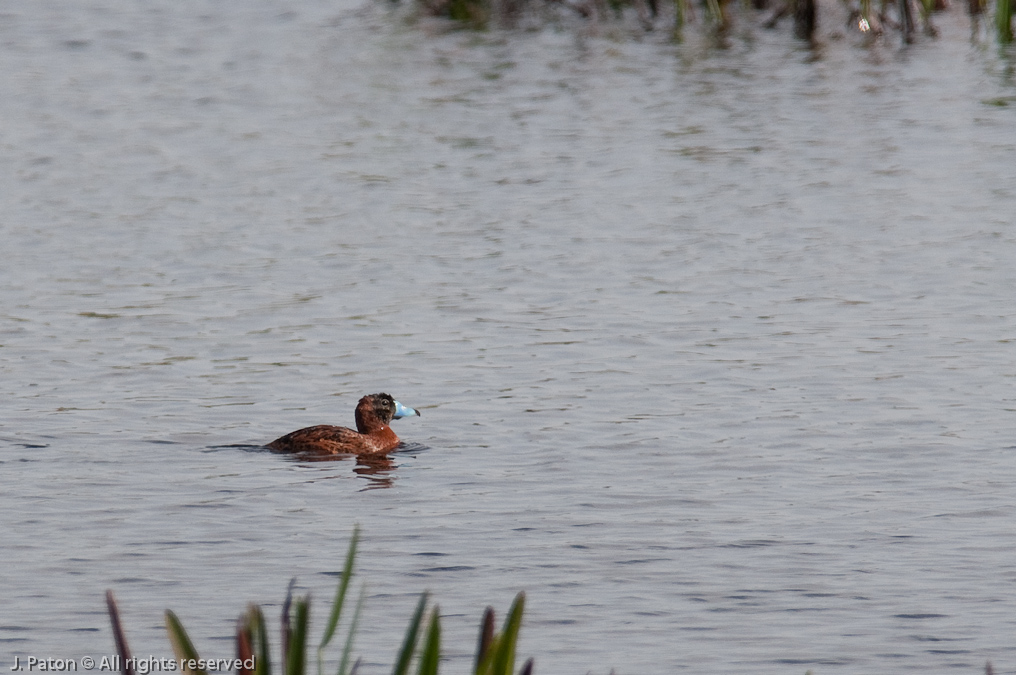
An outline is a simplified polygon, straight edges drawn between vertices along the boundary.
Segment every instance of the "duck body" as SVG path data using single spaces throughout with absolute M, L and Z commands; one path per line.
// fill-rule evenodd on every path
M 353 454 L 357 455 L 386 454 L 398 446 L 401 441 L 389 425 L 392 420 L 421 414 L 414 409 L 404 406 L 386 393 L 366 395 L 359 400 L 355 412 L 356 430 L 339 426 L 321 425 L 304 428 L 284 435 L 266 446 L 276 452 L 326 455 Z

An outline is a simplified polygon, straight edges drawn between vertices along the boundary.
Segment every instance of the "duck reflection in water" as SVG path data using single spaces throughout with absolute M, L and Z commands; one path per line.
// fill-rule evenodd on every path
M 355 410 L 356 430 L 332 425 L 321 425 L 304 428 L 285 435 L 269 443 L 267 447 L 276 452 L 297 454 L 306 459 L 327 459 L 339 455 L 355 455 L 363 457 L 381 458 L 399 446 L 400 440 L 388 424 L 394 419 L 421 415 L 417 410 L 404 406 L 387 393 L 380 393 L 365 396 L 360 399 Z
M 397 467 L 394 461 L 387 454 L 362 454 L 355 456 L 356 465 L 353 471 L 356 475 L 369 481 L 369 485 L 362 490 L 368 490 L 393 487 L 395 478 L 391 475 Z M 351 455 L 345 454 L 296 453 L 292 456 L 300 462 L 333 462 L 348 459 Z M 328 476 L 332 478 L 337 476 Z

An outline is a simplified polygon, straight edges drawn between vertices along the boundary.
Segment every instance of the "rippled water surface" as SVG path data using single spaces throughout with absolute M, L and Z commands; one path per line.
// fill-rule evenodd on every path
M 161 610 L 177 610 L 205 657 L 230 657 L 233 620 L 250 599 L 264 603 L 273 624 L 290 577 L 315 597 L 317 635 L 354 522 L 365 531 L 357 567 L 368 589 L 358 646 L 366 673 L 387 672 L 419 592 L 430 588 L 444 616 L 447 673 L 467 672 L 481 608 L 529 593 L 521 647 L 543 673 L 802 673 L 977 672 L 991 659 L 998 672 L 1016 672 L 1016 187 L 1016 92 L 1009 57 L 984 40 L 973 45 L 960 7 L 937 18 L 942 37 L 900 50 L 893 37 L 867 48 L 829 12 L 817 52 L 742 21 L 726 50 L 573 28 L 507 33 L 445 32 L 357 2 L 97 0 L 86 2 L 0 2 L 0 395 L 0 536 L 0 668 L 19 656 L 79 658 L 113 651 L 102 592 L 115 589 L 136 655 L 170 656 Z M 350 422 L 357 398 L 385 390 L 423 413 L 393 426 L 408 444 L 389 466 L 291 461 L 255 447 L 302 425 Z

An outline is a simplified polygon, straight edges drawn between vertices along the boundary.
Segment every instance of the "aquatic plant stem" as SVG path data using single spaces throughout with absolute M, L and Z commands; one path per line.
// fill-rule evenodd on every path
M 131 657 L 131 653 L 122 627 L 116 602 L 112 590 L 106 590 L 106 596 L 107 608 L 111 621 L 117 652 L 122 660 L 122 675 L 135 675 L 135 671 Z
M 348 668 L 354 639 L 357 629 L 362 608 L 364 603 L 366 592 L 366 588 L 361 585 L 361 591 L 358 600 L 350 625 L 347 637 L 342 654 L 339 668 L 338 675 L 348 675 Z
M 1014 37 L 1012 26 L 1012 0 L 996 0 L 996 25 L 998 33 L 998 40 L 1004 44 L 1008 44 L 1012 42 Z
M 353 567 L 358 545 L 360 530 L 357 524 L 353 531 L 347 553 L 343 570 L 325 631 L 321 642 L 317 650 L 317 657 L 318 675 L 323 675 L 323 653 L 333 636 L 335 632 L 340 619 L 348 588 L 353 572 Z
M 418 639 L 420 626 L 428 598 L 428 592 L 423 592 L 421 596 L 406 632 L 393 673 L 393 675 L 407 675 L 412 657 L 415 651 Z

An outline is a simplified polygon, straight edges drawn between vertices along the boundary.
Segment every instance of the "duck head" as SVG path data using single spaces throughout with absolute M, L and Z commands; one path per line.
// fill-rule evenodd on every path
M 386 393 L 379 393 L 365 396 L 359 401 L 355 411 L 357 430 L 361 433 L 368 433 L 374 429 L 388 425 L 391 420 L 411 416 L 420 416 L 419 412 L 412 408 L 405 406 Z

